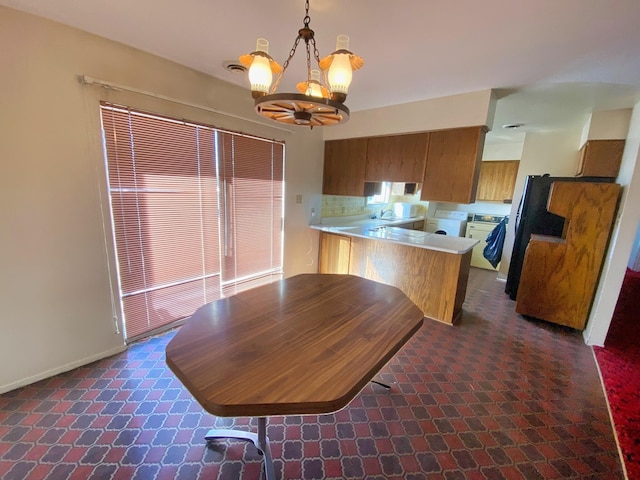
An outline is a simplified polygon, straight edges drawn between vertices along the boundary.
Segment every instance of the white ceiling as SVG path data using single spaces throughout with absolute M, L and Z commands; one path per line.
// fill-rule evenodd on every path
M 314 29 L 321 58 L 333 51 L 338 33 L 351 36 L 351 50 L 365 59 L 365 66 L 355 74 L 346 104 L 354 111 L 494 88 L 499 97 L 494 125 L 487 141 L 505 141 L 520 138 L 524 131 L 553 129 L 595 110 L 630 108 L 640 99 L 640 0 L 483 0 L 456 0 L 436 1 L 414 0 L 310 0 L 310 27 Z M 304 0 L 0 0 L 0 4 L 45 17 L 144 50 L 216 77 L 249 88 L 245 76 L 225 70 L 225 61 L 237 62 L 238 55 L 254 50 L 257 36 L 270 40 L 270 54 L 281 64 L 288 55 L 304 17 Z M 279 90 L 290 91 L 306 74 L 304 45 L 299 47 Z M 500 125 L 518 122 L 527 124 L 520 132 L 503 130 Z

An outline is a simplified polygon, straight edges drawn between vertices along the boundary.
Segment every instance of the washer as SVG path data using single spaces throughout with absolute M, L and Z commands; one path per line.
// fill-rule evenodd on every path
M 425 231 L 432 233 L 462 237 L 465 234 L 468 212 L 460 211 L 436 210 L 434 217 L 428 218 L 426 220 Z

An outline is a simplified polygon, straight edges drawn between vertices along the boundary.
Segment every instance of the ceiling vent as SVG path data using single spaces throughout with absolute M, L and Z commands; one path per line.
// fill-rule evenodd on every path
M 510 124 L 506 124 L 502 126 L 502 128 L 512 130 L 518 129 L 524 126 L 524 123 L 514 123 Z
M 242 73 L 244 74 L 247 70 L 247 68 L 243 65 L 237 62 L 233 61 L 228 61 L 223 64 L 225 69 L 231 72 L 236 73 Z

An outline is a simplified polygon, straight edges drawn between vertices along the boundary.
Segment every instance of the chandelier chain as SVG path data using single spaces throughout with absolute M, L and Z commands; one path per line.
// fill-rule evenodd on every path
M 295 40 L 292 48 L 291 49 L 288 57 L 283 64 L 283 69 L 280 73 L 271 89 L 271 93 L 274 93 L 277 89 L 282 78 L 284 74 L 287 69 L 291 59 L 292 59 L 295 54 L 298 45 L 302 36 L 298 35 Z
M 315 59 L 319 67 L 320 61 L 320 57 L 319 52 L 316 45 L 315 38 L 312 39 L 312 40 Z M 323 85 L 331 92 L 330 84 L 328 83 L 327 74 L 326 70 L 321 70 L 323 81 Z M 310 71 L 309 73 L 309 79 L 310 77 Z
M 306 52 L 307 72 L 307 81 L 311 81 L 311 57 L 310 53 L 309 40 L 305 40 L 306 45 Z M 315 44 L 315 40 L 312 37 L 311 41 Z
M 315 45 L 315 41 L 312 30 L 311 37 L 305 37 L 306 58 L 307 66 L 307 82 L 311 81 L 311 59 L 309 41 L 313 42 L 314 50 L 316 50 Z M 310 0 L 305 0 L 305 16 L 303 21 L 305 29 L 309 29 L 310 19 L 309 12 L 310 4 Z

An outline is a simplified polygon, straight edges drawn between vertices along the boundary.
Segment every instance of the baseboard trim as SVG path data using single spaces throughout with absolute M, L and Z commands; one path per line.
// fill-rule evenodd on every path
M 122 345 L 115 348 L 66 364 L 14 382 L 0 386 L 0 394 L 2 394 L 31 384 L 43 380 L 88 364 L 111 356 L 123 352 L 128 348 L 127 345 Z

